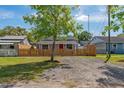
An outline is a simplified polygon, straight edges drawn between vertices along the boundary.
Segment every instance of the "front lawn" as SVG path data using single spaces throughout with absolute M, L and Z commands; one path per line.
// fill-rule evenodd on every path
M 111 54 L 111 59 L 110 57 L 109 63 L 116 64 L 124 66 L 124 54 Z M 98 54 L 95 56 L 80 56 L 83 58 L 93 58 L 100 59 L 104 61 L 107 59 L 106 56 L 106 54 Z
M 124 54 L 112 54 L 110 60 L 108 60 L 112 63 L 117 64 L 115 63 L 120 63 L 124 64 Z M 104 54 L 97 54 L 96 57 L 97 58 L 104 60 L 106 60 L 106 55 Z
M 51 58 L 49 57 L 0 57 L 0 65 L 13 65 L 20 64 L 29 63 L 43 61 L 48 60 Z
M 47 60 L 51 59 L 48 57 L 0 57 L 0 83 L 9 82 L 7 83 L 16 82 L 19 80 L 28 80 L 35 79 L 38 75 L 42 75 L 42 72 L 47 69 L 56 67 L 57 65 L 58 67 L 58 64 L 54 62 L 48 62 Z M 58 59 L 57 57 L 56 59 Z

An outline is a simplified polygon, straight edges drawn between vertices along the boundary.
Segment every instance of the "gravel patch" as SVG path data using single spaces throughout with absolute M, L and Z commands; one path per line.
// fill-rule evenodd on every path
M 88 88 L 95 87 L 93 88 L 106 87 L 124 87 L 124 68 L 119 66 L 114 65 L 109 63 L 106 64 L 101 60 L 93 58 L 89 58 L 73 57 L 64 57 L 60 60 L 61 64 L 58 67 L 47 70 L 41 75 L 38 76 L 40 77 L 36 80 L 27 82 L 26 83 L 22 81 L 19 82 L 12 86 L 15 87 L 31 87 L 52 88 L 59 88 L 57 87 L 64 88 L 74 88 L 72 87 L 79 88 Z

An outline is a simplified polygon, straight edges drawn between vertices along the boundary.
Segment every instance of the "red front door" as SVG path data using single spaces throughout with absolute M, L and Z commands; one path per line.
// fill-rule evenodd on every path
M 59 49 L 63 49 L 64 47 L 64 45 L 63 44 L 59 44 Z

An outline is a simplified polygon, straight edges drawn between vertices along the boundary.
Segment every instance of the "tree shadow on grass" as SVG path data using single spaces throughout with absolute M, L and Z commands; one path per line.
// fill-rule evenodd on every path
M 107 75 L 107 78 L 100 78 L 96 80 L 99 84 L 101 87 L 124 87 L 124 68 L 123 68 L 116 66 L 111 66 L 108 65 L 104 66 L 97 68 L 103 70 L 103 71 L 102 75 L 103 73 L 106 77 Z
M 54 68 L 54 67 L 58 66 L 58 64 L 54 62 L 44 61 L 42 62 L 29 63 L 23 64 L 13 65 L 5 66 L 1 66 L 0 71 L 0 83 L 7 83 L 14 82 L 22 80 L 29 80 L 33 79 L 39 74 L 40 74 L 45 70 L 50 68 Z

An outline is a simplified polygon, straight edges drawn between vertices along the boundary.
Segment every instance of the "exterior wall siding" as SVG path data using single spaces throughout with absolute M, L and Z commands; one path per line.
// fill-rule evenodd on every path
M 0 49 L 0 56 L 17 56 L 18 54 L 17 50 L 15 49 Z
M 124 44 L 122 43 L 117 43 L 119 44 L 115 43 L 111 43 L 113 44 L 110 44 L 110 50 L 112 54 L 124 54 Z M 96 53 L 99 54 L 105 54 L 107 52 L 108 48 L 108 44 L 102 43 L 104 44 L 96 44 Z M 115 45 L 116 45 L 116 47 L 112 46 Z
M 116 44 L 116 48 L 114 49 L 114 53 L 119 54 L 123 54 L 124 52 L 123 44 L 119 43 L 120 44 Z M 113 49 L 112 46 L 111 44 L 111 49 Z
M 123 54 L 124 52 L 123 44 L 118 44 L 117 46 L 116 53 Z
M 77 49 L 78 48 L 77 45 L 72 44 L 72 49 Z M 42 49 L 42 44 L 39 44 L 37 45 L 39 49 Z M 48 44 L 48 49 L 52 49 L 52 44 Z M 55 44 L 55 49 L 59 49 L 59 44 Z M 67 49 L 67 44 L 64 44 L 63 47 L 63 49 Z
M 7 46 L 3 45 L 4 48 L 1 48 L 0 51 L 0 56 L 18 56 L 18 45 L 15 44 L 14 47 L 14 49 L 10 49 L 10 45 L 5 45 Z

